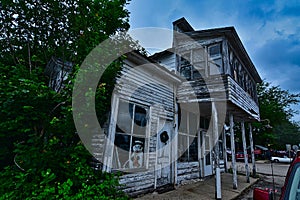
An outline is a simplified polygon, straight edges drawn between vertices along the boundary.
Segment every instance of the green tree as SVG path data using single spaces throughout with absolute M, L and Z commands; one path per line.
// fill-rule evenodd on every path
M 74 77 L 82 61 L 94 47 L 115 33 L 129 28 L 128 19 L 129 13 L 125 8 L 127 0 L 115 0 L 111 1 L 101 0 L 59 0 L 49 1 L 35 0 L 21 1 L 17 0 L 11 1 L 5 0 L 1 2 L 0 21 L 2 25 L 0 33 L 0 73 L 0 119 L 0 157 L 2 170 L 0 174 L 0 199 L 29 199 L 33 198 L 42 199 L 48 198 L 79 199 L 108 199 L 127 198 L 117 190 L 117 181 L 112 175 L 96 172 L 90 168 L 89 164 L 91 156 L 85 149 L 76 132 L 72 116 L 71 100 Z M 51 56 L 74 63 L 73 75 L 69 77 L 68 84 L 61 92 L 57 93 L 48 87 L 48 81 L 44 74 L 44 69 Z M 113 88 L 114 78 L 103 78 L 99 84 L 96 97 L 99 101 L 98 112 L 107 112 L 110 101 L 109 97 Z M 119 65 L 117 61 L 106 73 L 107 77 L 115 77 L 119 69 Z
M 300 137 L 299 126 L 295 123 L 291 121 L 293 115 L 297 113 L 291 106 L 299 103 L 300 94 L 294 94 L 286 90 L 281 89 L 279 86 L 274 86 L 267 82 L 262 82 L 257 88 L 260 112 L 260 116 L 262 121 L 261 123 L 255 123 L 254 126 L 256 129 L 256 133 L 255 139 L 257 144 L 261 144 L 265 145 L 269 144 L 273 145 L 273 148 L 284 148 L 285 144 L 288 143 L 292 144 L 295 142 L 300 141 Z M 268 128 L 268 122 L 273 128 Z
M 24 1 L 18 0 L 5 0 L 1 2 L 0 23 L 2 24 L 0 34 L 1 59 L 13 63 L 25 64 L 31 68 L 38 65 L 37 60 L 33 61 L 33 56 L 37 57 L 41 60 L 48 61 L 51 56 L 55 55 L 65 60 L 81 63 L 86 56 L 94 47 L 117 31 L 127 30 L 129 26 L 128 20 L 129 12 L 123 8 L 127 4 L 127 0 L 116 0 L 112 1 L 102 0 L 56 0 L 50 1 L 36 0 L 28 0 Z

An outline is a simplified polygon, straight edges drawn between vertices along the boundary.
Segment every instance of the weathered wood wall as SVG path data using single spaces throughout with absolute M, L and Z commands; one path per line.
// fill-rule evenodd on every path
M 177 95 L 178 101 L 179 103 L 200 102 L 222 101 L 226 100 L 228 97 L 223 94 L 228 94 L 226 90 L 228 89 L 226 78 L 226 76 L 222 76 L 218 75 L 216 76 L 211 76 L 205 79 L 201 79 L 190 81 L 183 82 L 179 87 L 177 92 L 178 96 Z
M 179 184 L 187 180 L 195 179 L 200 177 L 200 171 L 199 162 L 192 162 L 180 163 L 180 161 L 177 165 L 177 183 Z
M 121 176 L 120 181 L 123 185 L 122 189 L 129 194 L 134 196 L 141 193 L 145 193 L 155 189 L 155 168 L 157 160 L 157 142 L 158 118 L 163 118 L 172 121 L 174 120 L 174 89 L 173 84 L 165 80 L 159 78 L 154 74 L 150 73 L 146 68 L 152 66 L 142 66 L 134 70 L 131 66 L 137 65 L 127 60 L 122 69 L 120 77 L 118 77 L 114 92 L 122 99 L 148 106 L 150 107 L 150 115 L 148 124 L 149 130 L 147 134 L 148 146 L 145 150 L 146 156 L 145 155 L 146 165 L 145 169 L 137 169 L 142 172 L 137 172 L 133 169 L 132 173 Z

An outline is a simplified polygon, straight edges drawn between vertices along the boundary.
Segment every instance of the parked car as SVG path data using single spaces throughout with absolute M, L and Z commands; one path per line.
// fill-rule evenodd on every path
M 271 159 L 272 162 L 276 162 L 279 163 L 277 162 L 287 163 L 291 163 L 293 159 L 292 157 L 289 157 L 285 155 L 285 156 L 280 157 L 276 156 L 272 156 Z
M 293 200 L 300 199 L 300 191 L 299 187 L 300 183 L 300 151 L 298 151 L 289 168 L 286 177 L 284 185 L 281 189 L 281 193 L 280 200 Z M 254 188 L 253 193 L 253 200 L 271 200 L 273 196 L 272 190 L 268 189 L 256 188 Z
M 237 155 L 235 156 L 237 161 L 244 161 L 244 152 L 243 151 L 239 151 L 235 154 Z M 251 155 L 249 154 L 247 154 L 248 158 L 248 162 L 251 162 Z

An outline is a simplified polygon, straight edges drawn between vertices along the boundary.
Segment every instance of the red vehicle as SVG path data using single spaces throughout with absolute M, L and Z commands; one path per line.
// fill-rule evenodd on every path
M 244 161 L 244 152 L 242 151 L 238 151 L 236 154 L 236 160 L 239 161 Z M 251 155 L 247 154 L 248 158 L 248 162 L 251 162 Z
M 286 177 L 284 186 L 281 189 L 281 193 L 280 200 L 293 200 L 300 199 L 300 151 L 298 151 L 296 156 L 290 166 Z M 271 200 L 273 195 L 271 190 L 267 190 L 258 188 L 255 188 L 253 192 L 253 199 L 256 200 Z

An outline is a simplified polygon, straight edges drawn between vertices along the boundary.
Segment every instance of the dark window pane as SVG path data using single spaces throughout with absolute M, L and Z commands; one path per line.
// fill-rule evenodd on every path
M 185 135 L 179 134 L 178 137 L 178 157 L 179 157 L 178 161 L 181 162 L 187 162 L 188 160 L 188 143 L 187 138 L 189 138 Z
M 208 152 L 205 156 L 205 163 L 206 165 L 210 165 L 211 164 L 210 159 L 210 152 Z
M 210 157 L 210 140 L 209 136 L 204 136 L 205 138 L 205 159 L 206 159 L 205 161 L 206 165 L 210 165 L 211 164 Z
M 187 111 L 186 111 L 182 109 L 181 110 L 180 121 L 179 132 L 187 133 Z
M 143 107 L 136 105 L 135 107 L 134 124 L 133 134 L 136 135 L 138 135 L 145 136 L 146 132 L 147 118 L 147 110 Z
M 129 102 L 125 102 L 121 100 L 120 99 L 119 106 L 117 121 L 117 129 L 121 129 L 118 131 L 126 133 L 130 133 L 131 132 L 132 116 L 132 108 L 131 110 L 132 104 L 128 103 Z
M 209 125 L 209 119 L 208 119 L 204 117 L 200 117 L 200 128 L 207 129 L 208 129 Z
M 130 141 L 131 137 L 128 135 L 120 134 L 116 134 L 115 137 L 115 141 L 114 143 L 117 148 L 115 148 L 113 162 L 114 160 L 113 164 L 114 168 L 127 168 L 129 163 L 129 157 L 130 145 Z
M 185 77 L 188 81 L 189 80 L 191 79 L 191 67 L 189 64 L 188 66 L 184 66 L 180 68 L 180 72 L 181 76 Z
M 191 145 L 190 143 L 189 150 L 189 160 L 190 162 L 197 161 L 198 159 L 198 137 L 189 137 L 190 141 Z
M 193 73 L 193 79 L 202 79 L 202 77 L 205 73 L 204 70 L 194 70 Z
M 197 134 L 198 126 L 197 127 L 198 123 L 198 120 L 197 115 L 193 113 L 189 113 L 189 135 L 194 136 Z
M 138 105 L 136 105 L 135 108 L 135 116 L 134 121 L 136 125 L 143 127 L 145 127 L 147 123 L 147 110 L 145 108 Z
M 222 55 L 221 54 L 221 46 L 222 45 L 219 44 L 209 47 L 209 53 L 210 57 L 214 57 Z

